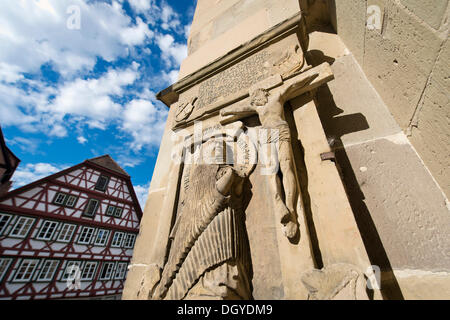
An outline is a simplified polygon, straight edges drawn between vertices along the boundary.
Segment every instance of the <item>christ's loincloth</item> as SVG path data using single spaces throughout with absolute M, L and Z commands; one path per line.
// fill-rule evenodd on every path
M 264 127 L 260 129 L 267 131 L 260 134 L 262 138 L 262 144 L 268 144 L 282 142 L 290 142 L 291 140 L 290 129 L 288 124 L 286 123 L 282 123 L 272 128 Z M 265 133 L 267 136 L 267 138 L 264 137 Z

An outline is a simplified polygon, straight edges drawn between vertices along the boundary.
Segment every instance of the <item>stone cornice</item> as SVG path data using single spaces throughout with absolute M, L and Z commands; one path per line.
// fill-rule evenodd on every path
M 184 91 L 225 69 L 231 65 L 253 54 L 269 44 L 276 41 L 299 28 L 301 37 L 300 41 L 304 50 L 307 49 L 308 38 L 301 12 L 297 12 L 294 16 L 275 26 L 253 39 L 222 56 L 195 72 L 187 76 L 156 94 L 156 98 L 166 104 L 168 107 L 178 100 L 179 94 Z

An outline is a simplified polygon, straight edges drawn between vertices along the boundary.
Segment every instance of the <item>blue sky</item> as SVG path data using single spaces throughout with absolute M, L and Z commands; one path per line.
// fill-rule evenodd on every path
M 176 81 L 180 64 L 187 54 L 187 39 L 197 0 L 170 1 L 162 0 L 0 0 L 0 122 L 8 145 L 22 161 L 13 178 L 15 188 L 91 158 L 108 153 L 130 174 L 138 196 L 143 204 L 151 179 L 168 110 L 161 102 L 155 100 L 155 94 Z

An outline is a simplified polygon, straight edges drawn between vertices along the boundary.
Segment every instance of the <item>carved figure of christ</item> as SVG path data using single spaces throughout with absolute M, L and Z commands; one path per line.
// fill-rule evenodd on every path
M 277 154 L 270 153 L 269 165 L 279 161 L 282 176 L 282 187 L 276 171 L 269 176 L 270 186 L 275 197 L 276 209 L 285 236 L 289 238 L 294 238 L 299 230 L 295 208 L 296 204 L 297 191 L 292 151 L 290 130 L 284 114 L 284 106 L 285 102 L 297 96 L 304 91 L 305 86 L 318 76 L 316 74 L 312 74 L 293 83 L 274 90 L 276 92 L 270 93 L 266 89 L 259 88 L 255 89 L 250 92 L 250 104 L 232 106 L 221 110 L 221 122 L 226 122 L 234 117 L 243 118 L 257 114 L 263 128 L 267 130 L 268 134 L 267 139 L 260 143 L 267 144 L 275 143 L 277 147 Z M 282 201 L 282 188 L 284 189 L 285 201 Z

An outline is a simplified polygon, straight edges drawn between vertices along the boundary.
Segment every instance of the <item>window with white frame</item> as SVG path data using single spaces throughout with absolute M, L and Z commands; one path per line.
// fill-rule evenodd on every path
M 11 232 L 10 231 L 10 236 L 21 238 L 25 238 L 30 230 L 35 220 L 34 218 L 23 217 L 19 217 Z
M 110 204 L 107 208 L 106 215 L 109 216 L 113 216 L 115 211 L 115 207 L 111 205 Z
M 73 235 L 76 228 L 76 225 L 70 224 L 64 224 L 61 229 L 58 236 L 57 241 L 64 242 L 70 242 L 70 239 L 71 241 Z
M 54 199 L 53 203 L 59 205 L 63 205 L 66 199 L 67 195 L 67 194 L 59 192 L 60 193 L 57 193 Z
M 127 248 L 132 248 L 134 245 L 135 237 L 137 237 L 133 234 L 126 234 L 124 241 L 124 247 Z
M 11 258 L 0 258 L 0 280 L 1 282 L 4 276 L 5 276 L 10 265 L 12 260 Z
M 122 232 L 115 232 L 114 235 L 111 245 L 113 247 L 120 247 L 122 243 L 124 235 L 124 233 Z
M 43 221 L 43 223 L 40 230 L 39 231 L 37 237 L 38 240 L 51 240 L 57 227 L 59 223 L 54 221 Z
M 65 267 L 63 275 L 61 280 L 66 280 L 70 277 L 72 278 L 76 278 L 78 272 L 78 274 L 79 274 L 81 267 L 81 261 L 68 261 Z
M 94 199 L 90 199 L 88 202 L 88 203 L 84 212 L 85 217 L 86 216 L 93 217 L 95 214 L 99 206 L 99 200 Z
M 38 280 L 41 281 L 51 281 L 53 278 L 57 270 L 59 264 L 59 260 L 46 260 L 43 265 L 40 274 L 39 272 Z
M 118 263 L 118 266 L 117 266 L 114 278 L 117 279 L 124 279 L 127 269 L 127 263 Z
M 102 229 L 98 229 L 97 234 L 95 238 L 95 245 L 99 245 L 102 246 L 106 245 L 107 242 L 109 238 L 110 231 L 108 230 Z
M 9 221 L 10 221 L 12 216 L 8 214 L 0 213 L 0 235 L 2 235 L 8 225 Z
M 81 280 L 92 280 L 95 274 L 98 262 L 89 261 L 85 263 L 81 276 Z
M 89 227 L 83 227 L 80 236 L 78 240 L 78 243 L 83 244 L 90 244 L 92 239 L 93 233 L 94 235 L 95 228 Z
M 26 281 L 30 281 L 37 267 L 39 260 L 33 259 L 24 259 L 21 264 L 16 273 L 14 279 L 14 281 L 21 281 L 19 282 Z
M 113 274 L 115 262 L 105 262 L 103 265 L 102 272 L 101 270 L 100 276 L 100 280 L 109 280 Z
M 122 215 L 123 209 L 118 207 L 117 207 L 114 213 L 114 216 L 118 218 L 120 218 Z
M 77 197 L 73 195 L 69 195 L 66 202 L 65 206 L 71 208 L 73 208 L 75 205 L 77 201 L 78 197 Z

